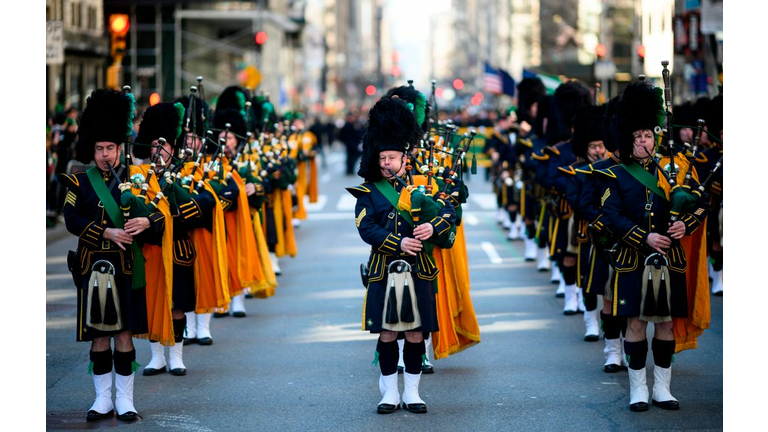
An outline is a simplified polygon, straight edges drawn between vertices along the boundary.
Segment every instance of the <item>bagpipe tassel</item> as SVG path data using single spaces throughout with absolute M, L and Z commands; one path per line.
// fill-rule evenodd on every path
M 400 311 L 400 316 L 402 321 L 410 323 L 415 321 L 415 317 L 413 311 L 413 304 L 410 292 L 410 288 L 408 284 L 408 280 L 406 279 L 403 291 L 402 301 Z
M 644 288 L 643 293 L 644 299 L 642 305 L 641 315 L 647 317 L 651 317 L 657 315 L 657 311 L 656 298 L 654 294 L 654 284 L 653 271 L 646 270 L 648 274 Z
M 93 282 L 90 286 L 89 313 L 90 311 L 90 323 L 94 324 L 103 322 L 102 312 L 100 307 L 101 303 L 100 299 L 98 282 L 98 278 L 94 276 L 93 278 Z
M 386 306 L 386 322 L 389 324 L 395 324 L 399 323 L 399 320 L 397 310 L 397 302 L 396 289 L 394 281 L 393 281 L 389 289 L 389 293 Z
M 118 316 L 116 306 L 116 302 L 117 300 L 114 296 L 115 292 L 110 281 L 107 282 L 105 299 L 104 316 L 103 323 L 106 325 L 114 325 L 118 323 Z

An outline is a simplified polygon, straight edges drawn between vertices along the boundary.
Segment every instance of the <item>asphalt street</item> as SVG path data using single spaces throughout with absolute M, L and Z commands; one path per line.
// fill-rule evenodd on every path
M 213 346 L 190 345 L 183 347 L 187 376 L 143 376 L 140 369 L 135 378 L 135 405 L 143 419 L 131 425 L 111 420 L 88 424 L 84 417 L 95 395 L 91 377 L 87 374 L 89 344 L 75 342 L 76 293 L 65 263 L 66 251 L 76 248 L 76 239 L 59 226 L 48 231 L 46 254 L 46 429 L 52 431 L 106 429 L 149 431 L 359 431 L 400 430 L 482 431 L 636 431 L 669 430 L 711 431 L 723 429 L 723 297 L 711 297 L 711 325 L 698 340 L 698 349 L 677 353 L 673 366 L 672 393 L 681 403 L 680 411 L 666 411 L 653 407 L 645 413 L 630 413 L 628 373 L 604 374 L 603 340 L 585 343 L 582 315 L 565 316 L 547 272 L 541 272 L 523 258 L 523 242 L 506 240 L 506 232 L 497 224 L 490 187 L 481 174 L 469 178 L 470 197 L 464 211 L 472 300 L 480 326 L 481 343 L 447 358 L 434 361 L 435 374 L 422 376 L 420 392 L 430 411 L 422 416 L 400 410 L 390 415 L 377 415 L 379 368 L 373 364 L 376 337 L 360 330 L 364 289 L 360 281 L 359 264 L 367 259 L 369 249 L 356 233 L 353 210 L 354 200 L 343 188 L 361 183 L 359 178 L 343 175 L 343 154 L 332 153 L 320 174 L 320 201 L 310 206 L 308 218 L 296 229 L 298 256 L 281 258 L 282 274 L 274 297 L 246 300 L 247 317 L 212 319 Z M 150 360 L 149 341 L 136 339 L 137 361 L 145 366 Z M 650 352 L 647 365 L 650 373 L 653 362 Z

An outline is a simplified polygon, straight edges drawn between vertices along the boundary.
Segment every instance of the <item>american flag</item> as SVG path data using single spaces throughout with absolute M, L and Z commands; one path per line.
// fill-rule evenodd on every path
M 502 79 L 499 71 L 491 67 L 486 63 L 484 63 L 483 88 L 484 92 L 495 94 L 503 94 L 503 88 Z

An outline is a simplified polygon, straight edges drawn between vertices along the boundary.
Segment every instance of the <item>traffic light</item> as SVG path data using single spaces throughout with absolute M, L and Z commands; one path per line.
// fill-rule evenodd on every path
M 129 16 L 126 14 L 111 14 L 109 18 L 109 27 L 111 38 L 111 54 L 115 64 L 120 64 L 126 51 L 126 38 L 130 24 L 129 21 Z
M 643 46 L 642 44 L 637 47 L 637 52 L 640 63 L 643 64 L 645 59 L 646 50 L 644 44 Z
M 263 46 L 266 42 L 268 40 L 268 36 L 266 32 L 264 31 L 258 31 L 254 36 L 254 42 L 256 49 L 260 52 Z

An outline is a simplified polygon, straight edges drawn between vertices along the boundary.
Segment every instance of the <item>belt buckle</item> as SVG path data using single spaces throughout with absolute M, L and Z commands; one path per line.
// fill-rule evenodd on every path
M 645 206 L 645 211 L 650 211 L 652 209 L 652 205 L 651 203 L 647 203 Z
M 105 238 L 102 242 L 102 250 L 107 250 L 111 249 L 111 244 L 110 240 L 106 239 Z

